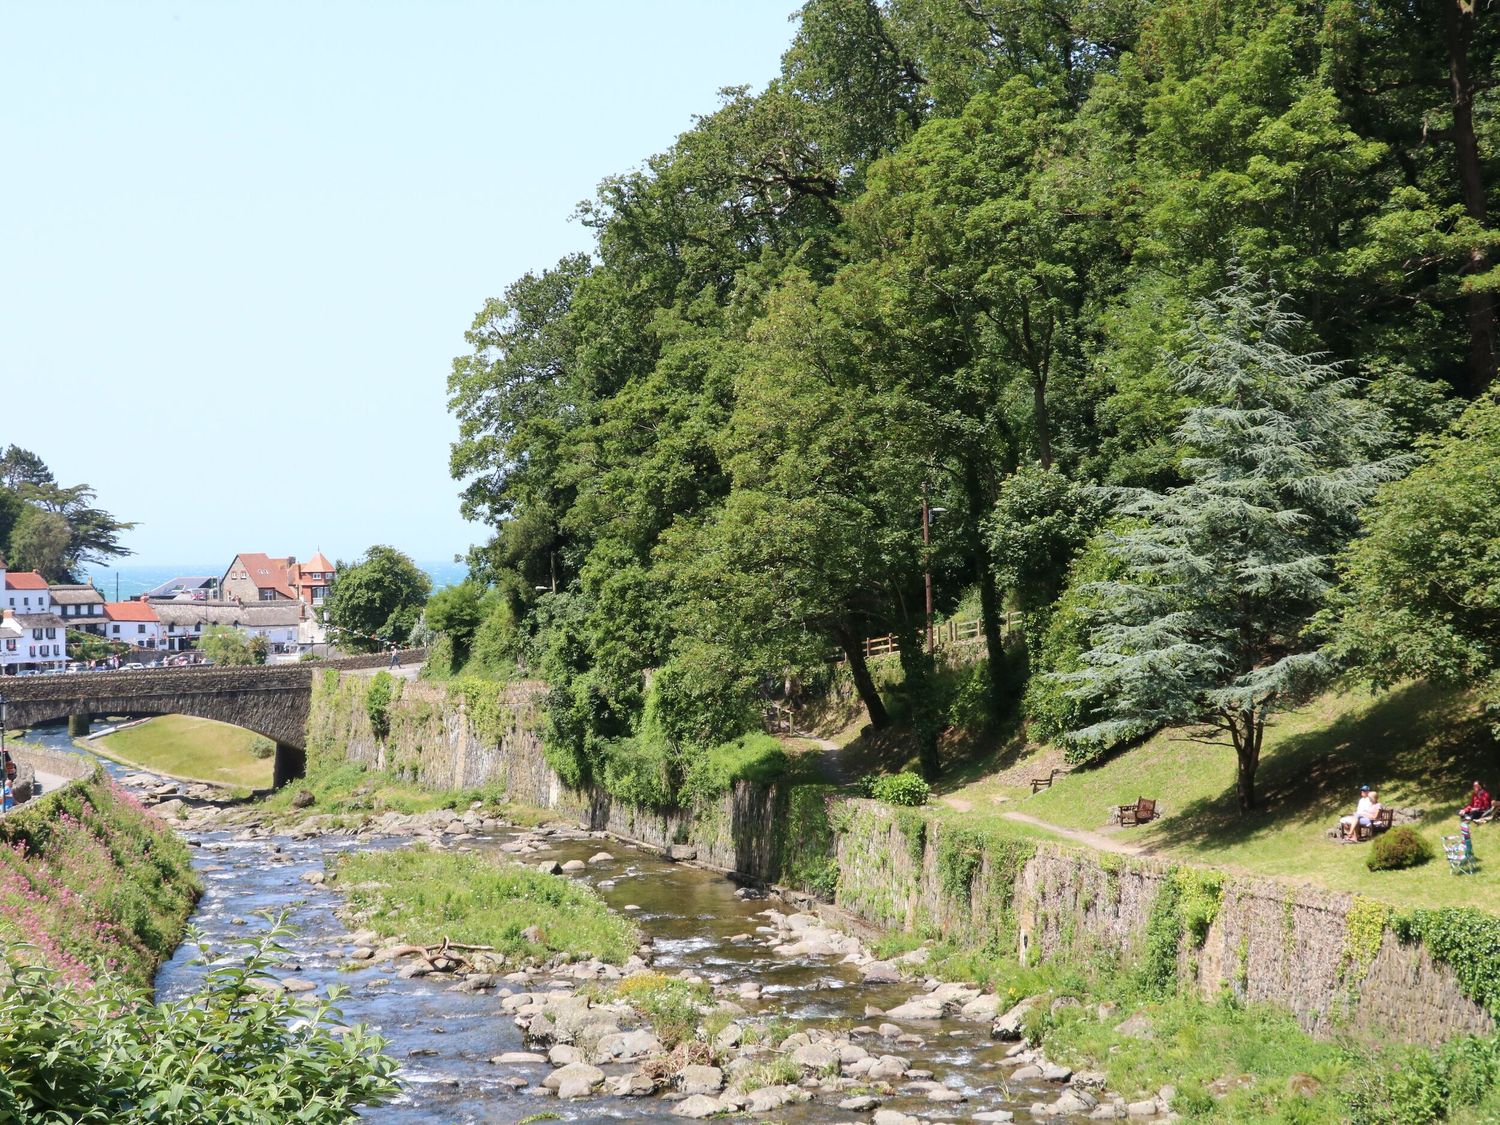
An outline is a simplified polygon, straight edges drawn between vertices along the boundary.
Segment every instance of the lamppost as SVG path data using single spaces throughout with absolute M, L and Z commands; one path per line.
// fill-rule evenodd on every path
M 932 517 L 947 511 L 945 507 L 929 506 L 927 495 L 927 486 L 924 481 L 921 507 L 925 597 L 925 615 L 926 651 L 931 652 L 934 647 L 933 623 L 934 611 L 933 588 L 930 561 L 930 530 Z
M 8 792 L 11 781 L 12 761 L 6 740 L 7 736 L 6 724 L 7 714 L 7 705 L 4 696 L 0 694 L 0 786 Z

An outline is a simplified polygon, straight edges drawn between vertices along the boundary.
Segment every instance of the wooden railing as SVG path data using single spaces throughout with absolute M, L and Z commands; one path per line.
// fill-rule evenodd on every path
M 933 649 L 984 642 L 983 625 L 980 619 L 952 620 L 933 626 Z M 866 638 L 863 643 L 864 654 L 867 659 L 897 652 L 899 648 L 896 634 Z M 1021 628 L 1022 614 L 1018 611 L 1009 611 L 1001 620 L 1001 635 L 1004 640 Z

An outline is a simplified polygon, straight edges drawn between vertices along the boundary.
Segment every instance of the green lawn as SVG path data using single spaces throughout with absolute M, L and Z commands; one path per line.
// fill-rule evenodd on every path
M 120 762 L 181 779 L 201 781 L 240 790 L 271 787 L 273 758 L 256 758 L 250 751 L 258 736 L 245 729 L 195 717 L 168 714 L 94 740 L 86 744 L 88 749 Z
M 942 797 L 972 810 L 962 815 L 985 821 L 1004 820 L 1006 811 L 1021 813 L 1067 828 L 1098 831 L 1168 857 L 1347 890 L 1403 906 L 1481 905 L 1500 912 L 1500 826 L 1483 826 L 1473 832 L 1481 873 L 1460 878 L 1449 874 L 1438 837 L 1457 832 L 1456 814 L 1476 776 L 1493 791 L 1500 783 L 1500 758 L 1474 697 L 1462 692 L 1413 683 L 1375 696 L 1363 691 L 1328 694 L 1297 714 L 1283 716 L 1269 729 L 1258 779 L 1261 808 L 1241 815 L 1234 793 L 1234 752 L 1226 745 L 1204 745 L 1182 731 L 1167 731 L 1099 766 L 1079 770 L 1034 797 L 1022 786 L 985 778 L 957 786 Z M 1438 858 L 1425 866 L 1404 871 L 1371 873 L 1365 866 L 1369 845 L 1340 846 L 1324 836 L 1339 815 L 1352 811 L 1361 782 L 1378 786 L 1383 805 L 1425 809 L 1420 833 L 1432 843 Z M 1105 828 L 1109 805 L 1131 802 L 1143 795 L 1163 801 L 1164 815 L 1155 825 L 1123 830 Z

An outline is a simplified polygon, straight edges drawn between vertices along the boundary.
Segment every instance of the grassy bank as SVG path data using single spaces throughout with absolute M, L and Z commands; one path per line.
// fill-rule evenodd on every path
M 533 825 L 568 819 L 565 814 L 510 801 L 504 789 L 499 786 L 464 790 L 427 790 L 409 781 L 355 762 L 315 762 L 306 777 L 258 800 L 255 807 L 271 822 L 291 823 L 314 815 L 330 817 L 336 825 L 353 828 L 383 813 L 417 814 L 437 809 L 466 810 L 479 801 L 486 814 L 520 825 Z M 309 794 L 314 798 L 311 805 L 298 805 Z
M 1460 879 L 1452 878 L 1443 859 L 1438 837 L 1458 832 L 1456 816 L 1475 777 L 1493 789 L 1499 784 L 1494 745 L 1478 702 L 1472 694 L 1415 683 L 1377 695 L 1362 691 L 1331 693 L 1268 727 L 1258 781 L 1260 809 L 1242 815 L 1235 800 L 1233 752 L 1226 746 L 1204 745 L 1180 730 L 1163 731 L 1138 747 L 1060 778 L 1053 787 L 1033 796 L 1026 779 L 1051 767 L 1051 755 L 1038 754 L 1036 768 L 1013 765 L 949 784 L 939 799 L 975 823 L 1013 824 L 1016 812 L 1064 828 L 1088 831 L 1149 854 L 1344 890 L 1404 907 L 1480 906 L 1500 913 L 1500 830 L 1480 827 L 1473 835 L 1480 873 Z M 1432 844 L 1437 860 L 1408 870 L 1370 872 L 1366 866 L 1370 846 L 1342 846 L 1326 838 L 1327 829 L 1354 807 L 1360 783 L 1377 786 L 1384 806 L 1420 808 L 1426 813 L 1417 830 Z M 1165 813 L 1153 824 L 1123 831 L 1106 825 L 1109 807 L 1133 801 L 1139 796 L 1156 797 Z
M 543 960 L 556 953 L 576 959 L 598 958 L 618 965 L 636 949 L 640 937 L 632 925 L 610 912 L 593 888 L 493 857 L 434 850 L 421 845 L 405 849 L 343 855 L 334 870 L 334 886 L 344 891 L 350 906 L 368 926 L 383 936 L 427 946 L 448 939 L 458 943 L 491 947 L 510 964 Z
M 206 719 L 177 715 L 164 715 L 86 742 L 87 749 L 116 761 L 181 780 L 200 781 L 242 792 L 271 786 L 274 744 L 248 730 Z
M 44 963 L 73 985 L 86 985 L 111 972 L 138 986 L 148 986 L 157 966 L 174 951 L 199 890 L 186 845 L 164 824 L 97 771 L 90 778 L 49 794 L 0 820 L 0 930 L 8 963 Z

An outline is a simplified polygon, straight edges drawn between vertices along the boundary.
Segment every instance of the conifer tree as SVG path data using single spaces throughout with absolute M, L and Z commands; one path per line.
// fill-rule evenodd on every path
M 1389 425 L 1383 412 L 1355 396 L 1356 383 L 1320 354 L 1297 349 L 1306 327 L 1278 295 L 1242 273 L 1229 285 L 1201 303 L 1184 348 L 1173 362 L 1176 388 L 1192 402 L 1175 436 L 1187 453 L 1182 463 L 1186 484 L 1161 492 L 1135 489 L 1120 495 L 1124 530 L 1107 532 L 1109 550 L 1123 566 L 1119 577 L 1094 586 L 1100 614 L 1079 671 L 1061 675 L 1087 705 L 1072 739 L 1112 746 L 1170 723 L 1199 722 L 1232 742 L 1238 758 L 1237 793 L 1242 812 L 1256 806 L 1255 778 L 1267 716 L 1303 701 L 1325 679 L 1329 666 L 1305 629 L 1332 578 L 1331 557 L 1357 530 L 1360 511 L 1380 483 L 1400 473 L 1402 459 L 1388 455 Z

